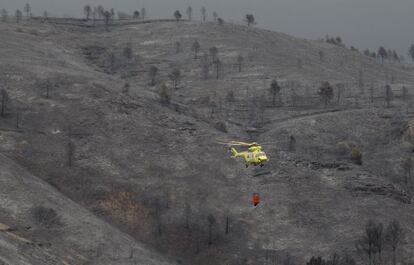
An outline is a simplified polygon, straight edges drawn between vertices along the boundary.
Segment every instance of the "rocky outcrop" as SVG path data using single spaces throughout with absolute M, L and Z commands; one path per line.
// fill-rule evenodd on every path
M 410 143 L 414 144 L 414 119 L 409 121 L 408 120 L 406 127 L 404 129 L 403 139 L 402 140 L 406 142 L 410 142 Z

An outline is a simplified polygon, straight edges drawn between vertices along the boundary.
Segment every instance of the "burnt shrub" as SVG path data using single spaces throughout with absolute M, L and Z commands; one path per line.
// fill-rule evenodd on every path
M 54 209 L 45 207 L 43 206 L 39 206 L 32 208 L 31 212 L 34 220 L 37 224 L 45 228 L 58 228 L 62 226 L 63 225 L 60 217 L 56 212 Z
M 352 151 L 352 149 L 357 147 L 357 144 L 353 142 L 348 140 L 343 140 L 345 141 L 340 141 L 336 143 L 336 151 L 338 155 L 343 156 L 348 156 Z
M 220 121 L 216 123 L 215 124 L 215 128 L 220 131 L 226 133 L 228 132 L 227 127 L 225 123 L 221 121 Z
M 351 152 L 351 159 L 355 164 L 362 165 L 362 152 L 357 148 L 353 148 Z
M 342 157 L 350 158 L 351 161 L 358 165 L 362 165 L 363 161 L 362 160 L 362 153 L 360 149 L 357 145 L 357 144 L 351 141 L 345 140 L 347 141 L 343 141 L 337 142 L 336 147 L 337 156 Z

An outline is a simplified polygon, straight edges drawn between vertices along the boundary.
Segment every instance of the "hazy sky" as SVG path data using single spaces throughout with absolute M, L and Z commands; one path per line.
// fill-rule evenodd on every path
M 11 10 L 22 8 L 26 2 L 30 3 L 34 14 L 40 14 L 47 9 L 51 14 L 60 15 L 83 16 L 82 8 L 85 4 L 94 5 L 102 4 L 106 8 L 113 7 L 117 10 L 131 12 L 135 9 L 146 8 L 149 16 L 154 18 L 163 17 L 172 17 L 173 12 L 179 8 L 184 15 L 187 6 L 192 5 L 195 17 L 199 18 L 201 6 L 206 6 L 211 18 L 211 12 L 216 11 L 223 20 L 241 22 L 246 13 L 253 13 L 258 21 L 258 27 L 279 31 L 300 37 L 315 39 L 327 35 L 340 35 L 348 46 L 353 45 L 360 49 L 376 49 L 381 45 L 398 50 L 403 55 L 407 57 L 408 46 L 414 42 L 414 0 L 116 0 L 0 0 L 0 8 Z

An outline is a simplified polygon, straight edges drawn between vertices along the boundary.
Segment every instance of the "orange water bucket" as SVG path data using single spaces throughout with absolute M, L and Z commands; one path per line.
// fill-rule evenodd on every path
M 252 203 L 255 207 L 256 206 L 260 203 L 260 197 L 258 193 L 254 193 L 252 197 Z

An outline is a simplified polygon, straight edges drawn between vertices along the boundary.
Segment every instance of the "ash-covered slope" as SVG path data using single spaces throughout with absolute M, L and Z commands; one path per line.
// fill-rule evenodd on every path
M 0 47 L 2 76 L 11 99 L 6 117 L 1 119 L 1 151 L 25 166 L 28 170 L 56 187 L 62 193 L 142 243 L 175 257 L 185 264 L 218 264 L 265 263 L 285 257 L 287 251 L 302 261 L 314 255 L 346 250 L 354 255 L 356 241 L 361 235 L 364 223 L 371 217 L 388 223 L 397 213 L 406 232 L 412 222 L 411 191 L 401 181 L 398 161 L 411 153 L 410 144 L 402 144 L 401 137 L 412 114 L 412 103 L 401 96 L 399 88 L 404 85 L 410 89 L 413 79 L 411 66 L 380 62 L 340 47 L 291 37 L 284 34 L 227 24 L 220 26 L 208 23 L 188 22 L 160 22 L 112 26 L 108 33 L 101 28 L 88 28 L 38 23 L 18 25 L 0 23 L 0 29 L 6 36 Z M 225 147 L 217 145 L 217 139 L 252 140 L 269 143 L 264 146 L 271 160 L 264 170 L 246 169 L 241 162 L 230 159 Z M 354 141 L 363 154 L 363 165 L 356 165 L 345 155 L 338 155 L 336 149 L 338 141 Z M 201 53 L 208 53 L 211 46 L 217 46 L 222 64 L 217 80 L 214 65 L 209 65 L 208 77 L 203 79 Z M 327 108 L 320 104 L 317 92 L 321 81 L 329 81 L 335 85 L 335 98 Z M 395 99 L 391 108 L 384 110 L 384 83 L 393 76 Z M 269 89 L 271 79 L 277 79 L 281 85 L 281 100 L 273 104 Z M 168 105 L 159 104 L 160 85 L 165 82 L 172 100 Z M 176 90 L 168 75 L 178 67 L 183 75 Z M 255 191 L 262 195 L 263 202 L 257 209 L 250 206 L 250 197 Z M 151 65 L 159 68 L 155 86 L 150 86 L 148 72 Z M 199 57 L 195 59 L 191 47 L 196 39 L 202 45 Z M 241 73 L 235 64 L 238 53 L 244 57 Z M 408 233 L 406 249 L 412 250 L 412 235 Z M 292 135 L 296 139 L 294 147 L 291 142 Z M 125 52 L 128 46 L 133 53 Z
M 1 154 L 0 159 L 1 175 L 0 179 L 1 183 L 0 208 L 1 206 L 0 259 L 4 264 L 110 264 L 115 263 L 120 264 L 171 264 L 155 252 L 146 249 L 132 238 L 99 219 L 76 203 L 68 199 L 51 186 L 34 176 L 6 157 Z

